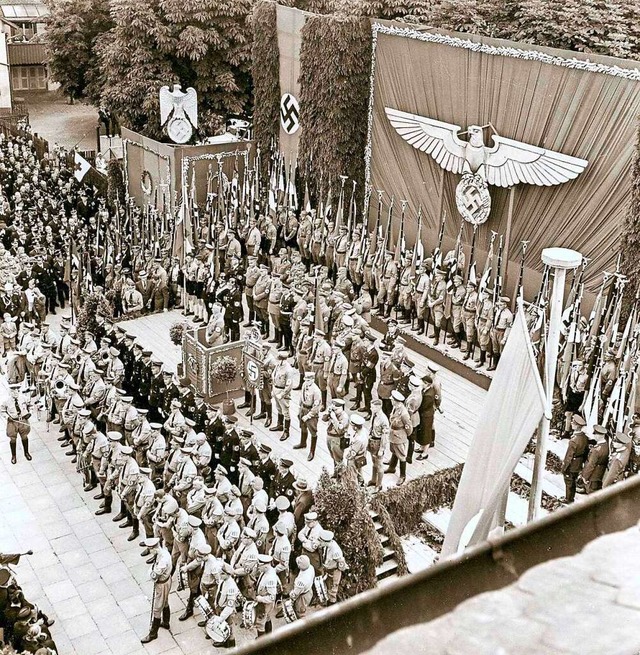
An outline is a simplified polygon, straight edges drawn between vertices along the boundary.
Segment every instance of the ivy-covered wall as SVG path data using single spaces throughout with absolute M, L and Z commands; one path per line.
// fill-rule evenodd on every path
M 358 199 L 362 200 L 364 189 L 364 155 L 367 133 L 367 115 L 369 95 L 372 39 L 370 22 L 367 18 L 323 15 L 308 18 L 302 33 L 300 95 L 302 133 L 300 144 L 300 157 L 311 178 L 312 187 L 318 188 L 321 176 L 325 193 L 330 181 L 334 190 L 339 189 L 339 176 L 345 175 L 357 182 Z
M 640 126 L 637 133 L 636 147 L 632 171 L 632 185 L 631 196 L 625 220 L 621 243 L 621 262 L 622 272 L 630 278 L 625 290 L 625 316 L 633 304 L 636 292 L 640 284 Z
M 263 166 L 267 166 L 269 159 L 268 154 L 277 142 L 279 134 L 279 101 L 280 97 L 279 74 L 279 56 L 277 34 L 276 3 L 271 0 L 264 0 L 255 6 L 252 17 L 253 25 L 252 71 L 255 103 L 253 115 L 254 135 L 257 145 L 261 149 Z

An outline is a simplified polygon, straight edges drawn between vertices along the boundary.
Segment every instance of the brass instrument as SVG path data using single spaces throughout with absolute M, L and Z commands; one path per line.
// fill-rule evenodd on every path
M 182 591 L 188 588 L 188 574 L 182 567 L 178 569 L 178 582 L 177 591 Z

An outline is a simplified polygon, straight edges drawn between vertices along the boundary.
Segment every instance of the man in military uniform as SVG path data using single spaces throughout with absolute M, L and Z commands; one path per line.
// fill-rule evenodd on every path
M 263 554 L 258 555 L 258 576 L 256 584 L 256 592 L 255 599 L 257 603 L 256 610 L 256 624 L 257 634 L 258 638 L 265 634 L 272 632 L 272 619 L 274 618 L 276 601 L 278 594 L 281 590 L 280 581 L 273 565 L 272 567 L 273 559 L 271 555 Z
M 390 447 L 392 455 L 389 465 L 385 472 L 390 473 L 395 473 L 397 463 L 400 462 L 400 476 L 397 482 L 397 486 L 402 485 L 406 479 L 406 462 L 408 453 L 409 437 L 413 430 L 411 419 L 408 411 L 404 404 L 405 398 L 400 392 L 394 390 L 391 395 L 392 409 L 389 419 L 390 427 Z
M 468 281 L 466 288 L 466 292 L 462 308 L 462 318 L 464 329 L 466 344 L 466 350 L 463 359 L 467 360 L 472 356 L 474 348 L 475 342 L 476 331 L 475 327 L 478 298 L 478 294 L 476 290 L 476 284 L 472 281 Z
M 492 352 L 493 352 L 491 364 L 487 370 L 495 370 L 499 361 L 511 328 L 513 321 L 513 315 L 508 306 L 510 299 L 505 296 L 498 299 L 495 315 L 492 324 L 491 332 Z
M 612 350 L 608 350 L 603 355 L 604 362 L 600 374 L 600 387 L 603 404 L 606 404 L 613 390 L 617 376 L 617 368 L 615 352 Z
M 399 287 L 398 292 L 398 304 L 397 308 L 400 313 L 400 318 L 403 323 L 408 323 L 412 321 L 411 311 L 412 307 L 412 291 L 415 281 L 415 277 L 412 270 L 411 252 L 405 254 L 398 283 Z
M 292 320 L 292 315 L 295 304 L 295 297 L 287 281 L 283 285 L 283 291 L 280 300 L 280 318 L 281 340 L 278 344 L 279 350 L 286 351 L 289 355 L 293 355 L 293 343 Z
M 244 327 L 247 327 L 255 321 L 257 316 L 254 306 L 254 288 L 261 276 L 261 272 L 257 262 L 257 256 L 249 256 L 247 269 L 245 275 L 245 294 L 248 310 L 247 320 L 244 324 Z
M 260 266 L 260 276 L 255 284 L 253 294 L 253 303 L 256 314 L 256 318 L 261 326 L 261 331 L 263 338 L 268 338 L 269 334 L 269 325 L 268 302 L 271 284 L 271 280 L 267 265 Z
M 361 371 L 361 388 L 364 405 L 365 418 L 370 419 L 373 388 L 376 380 L 376 372 L 379 359 L 379 355 L 376 346 L 376 337 L 374 333 L 368 330 L 365 334 L 366 343 L 362 358 Z
M 438 268 L 434 270 L 434 275 L 428 290 L 427 301 L 427 307 L 430 319 L 433 323 L 434 327 L 434 334 L 433 341 L 434 345 L 438 345 L 440 338 L 440 333 L 443 326 L 446 292 L 446 283 L 444 279 L 444 271 Z
M 325 576 L 327 588 L 328 600 L 327 604 L 332 605 L 336 603 L 340 584 L 343 572 L 347 570 L 347 565 L 342 550 L 335 540 L 333 532 L 328 530 L 322 530 L 319 536 L 321 551 L 322 552 L 321 569 Z
M 19 396 L 21 384 L 19 383 L 10 384 L 10 393 L 9 398 L 0 405 L 0 415 L 6 419 L 6 434 L 10 441 L 11 459 L 11 464 L 16 464 L 17 460 L 17 436 L 21 438 L 25 459 L 32 460 L 32 457 L 29 452 L 29 438 L 30 429 L 29 420 L 30 414 L 24 402 Z
M 306 449 L 308 434 L 311 438 L 308 462 L 314 459 L 317 441 L 318 424 L 318 420 L 322 407 L 322 395 L 320 389 L 314 381 L 315 375 L 313 371 L 306 371 L 305 377 L 300 396 L 300 412 L 299 419 L 301 436 L 300 443 L 294 446 L 294 449 Z
M 157 360 L 151 360 L 150 386 L 149 395 L 149 420 L 153 422 L 158 422 L 167 418 L 162 416 L 161 409 L 164 395 L 165 383 L 164 377 L 162 371 L 162 363 Z
M 269 292 L 267 309 L 270 322 L 273 327 L 274 337 L 267 340 L 271 343 L 278 344 L 281 342 L 280 313 L 280 301 L 283 291 L 282 281 L 278 272 L 271 275 L 271 284 Z
M 329 452 L 335 465 L 342 463 L 344 455 L 344 439 L 346 435 L 349 422 L 349 417 L 344 408 L 344 400 L 337 398 L 332 399 L 326 412 L 322 416 L 322 420 L 327 422 L 327 444 Z
M 315 373 L 315 380 L 317 385 L 321 392 L 323 407 L 326 408 L 327 398 L 327 378 L 325 372 L 325 368 L 330 360 L 332 355 L 332 351 L 331 347 L 325 338 L 325 331 L 316 329 L 314 335 L 314 341 L 311 353 L 309 357 L 309 363 L 312 369 Z
M 296 363 L 297 363 L 299 375 L 299 383 L 295 390 L 300 390 L 307 371 L 313 372 L 309 358 L 313 349 L 314 339 L 312 328 L 313 320 L 309 317 L 302 320 L 300 330 L 296 341 L 295 348 Z
M 371 456 L 372 462 L 372 477 L 366 486 L 373 486 L 377 492 L 382 489 L 383 471 L 383 464 L 384 458 L 389 446 L 390 425 L 389 420 L 382 410 L 382 403 L 379 399 L 371 402 L 372 416 L 372 420 L 368 444 L 367 448 Z
M 294 492 L 293 485 L 295 481 L 295 477 L 291 471 L 293 463 L 289 458 L 280 457 L 278 464 L 278 468 L 275 476 L 274 477 L 270 495 L 273 498 L 283 496 L 287 498 L 291 501 L 294 496 Z
M 161 545 L 159 539 L 155 538 L 145 539 L 145 546 L 150 550 L 154 557 L 153 564 L 151 569 L 150 576 L 154 583 L 153 599 L 152 604 L 153 609 L 151 627 L 148 635 L 141 639 L 141 643 L 148 643 L 158 638 L 158 631 L 160 627 L 169 628 L 171 610 L 169 604 L 169 597 L 172 579 L 171 575 L 172 567 L 171 555 L 167 549 Z
M 389 317 L 395 298 L 395 293 L 398 277 L 398 268 L 397 264 L 393 259 L 393 254 L 387 250 L 384 256 L 384 260 L 379 275 L 377 302 L 380 314 Z
M 596 425 L 593 429 L 594 436 L 596 440 L 596 444 L 591 449 L 583 469 L 581 475 L 587 493 L 589 494 L 602 488 L 602 482 L 609 460 L 609 447 L 606 428 L 600 425 Z
M 425 321 L 426 305 L 423 300 L 428 292 L 430 284 L 430 277 L 426 270 L 426 265 L 423 260 L 419 265 L 417 270 L 416 277 L 413 287 L 413 306 L 415 315 L 417 319 L 417 324 L 415 330 L 421 336 L 425 330 Z M 428 324 L 427 329 L 428 332 Z
M 453 280 L 453 290 L 451 296 L 451 316 L 453 347 L 460 348 L 463 335 L 463 307 L 466 295 L 466 291 L 463 285 L 463 277 L 460 275 L 454 275 Z
M 155 495 L 156 489 L 151 477 L 151 469 L 146 467 L 139 468 L 139 475 L 132 505 L 132 510 L 134 525 L 138 526 L 133 533 L 138 533 L 141 525 L 143 528 L 146 539 L 153 538 L 153 513 L 155 506 Z
M 265 427 L 269 427 L 272 421 L 272 384 L 273 374 L 277 364 L 276 358 L 266 342 L 263 346 L 263 363 L 262 367 L 263 385 L 259 391 L 260 403 L 260 412 L 254 415 L 254 419 L 258 420 L 265 419 Z
M 492 292 L 489 288 L 479 293 L 479 303 L 477 307 L 476 329 L 478 344 L 480 351 L 480 358 L 475 368 L 481 368 L 484 364 L 486 360 L 487 352 L 490 352 L 491 346 L 491 329 L 494 316 L 492 296 Z
M 278 354 L 279 362 L 273 372 L 272 378 L 273 382 L 273 402 L 275 406 L 275 414 L 276 424 L 269 429 L 275 432 L 283 430 L 281 441 L 288 439 L 290 432 L 290 413 L 291 391 L 293 387 L 293 370 L 288 360 L 288 352 L 281 352 Z
M 380 370 L 380 378 L 377 389 L 378 397 L 382 402 L 383 410 L 385 414 L 389 417 L 392 410 L 392 404 L 391 397 L 392 393 L 397 387 L 403 376 L 402 372 L 395 359 L 390 355 L 383 358 Z
M 345 345 L 344 341 L 340 340 L 335 342 L 332 348 L 331 358 L 327 363 L 325 368 L 327 381 L 328 390 L 332 399 L 337 398 L 342 398 L 346 395 L 347 389 L 348 373 L 349 367 L 348 360 L 343 351 Z

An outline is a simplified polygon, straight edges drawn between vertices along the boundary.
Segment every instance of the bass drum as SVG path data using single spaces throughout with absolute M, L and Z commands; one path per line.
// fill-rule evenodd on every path
M 248 629 L 252 628 L 255 624 L 256 620 L 256 610 L 257 602 L 248 600 L 243 604 L 242 617 L 242 624 L 244 628 Z
M 208 620 L 205 626 L 205 631 L 214 645 L 221 645 L 227 642 L 231 635 L 231 629 L 228 623 L 216 616 Z
M 292 623 L 298 619 L 294 606 L 294 602 L 290 599 L 285 599 L 282 604 L 283 614 L 285 619 L 287 623 Z

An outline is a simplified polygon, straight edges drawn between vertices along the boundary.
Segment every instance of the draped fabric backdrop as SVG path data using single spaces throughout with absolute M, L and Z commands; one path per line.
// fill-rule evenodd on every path
M 514 270 L 520 258 L 520 240 L 530 240 L 525 266 L 539 271 L 541 250 L 550 246 L 567 246 L 582 252 L 590 261 L 587 271 L 587 283 L 593 289 L 602 271 L 614 267 L 631 187 L 631 166 L 637 120 L 640 113 L 640 82 L 602 73 L 589 72 L 533 60 L 487 54 L 449 45 L 418 41 L 417 32 L 397 23 L 378 21 L 382 26 L 404 29 L 403 35 L 378 33 L 375 54 L 375 74 L 371 132 L 371 198 L 369 221 L 373 224 L 377 205 L 375 189 L 385 190 L 385 204 L 392 194 L 396 200 L 392 230 L 395 239 L 399 229 L 399 200 L 406 199 L 410 204 L 405 225 L 408 247 L 414 244 L 417 226 L 416 215 L 419 206 L 423 206 L 425 244 L 434 247 L 440 220 L 440 187 L 444 173 L 444 209 L 446 213 L 446 245 L 451 246 L 460 230 L 461 219 L 455 206 L 454 191 L 460 177 L 442 170 L 430 157 L 404 141 L 390 124 L 383 109 L 389 107 L 461 126 L 492 124 L 500 135 L 589 160 L 588 168 L 577 179 L 555 187 L 545 188 L 519 184 L 515 189 L 510 258 Z M 563 51 L 425 28 L 424 33 L 457 36 L 479 43 L 523 49 L 632 69 L 640 67 L 636 62 Z M 492 210 L 488 221 L 479 229 L 476 243 L 479 265 L 483 266 L 491 229 L 503 235 L 507 226 L 508 190 L 491 186 Z M 469 245 L 473 229 L 467 223 L 462 240 Z M 518 274 L 512 270 L 508 285 L 512 290 Z M 485 143 L 491 146 L 490 131 L 485 129 Z
M 277 14 L 278 45 L 280 66 L 280 96 L 290 92 L 300 103 L 300 52 L 302 40 L 302 32 L 306 19 L 305 13 L 294 8 L 277 5 Z M 285 156 L 287 162 L 295 161 L 297 157 L 299 140 L 303 127 L 301 126 L 294 134 L 287 134 L 280 123 L 279 135 L 280 150 Z

